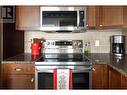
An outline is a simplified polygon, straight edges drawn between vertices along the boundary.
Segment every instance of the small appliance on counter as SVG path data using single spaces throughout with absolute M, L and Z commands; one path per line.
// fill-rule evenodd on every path
M 38 39 L 40 38 L 34 38 L 32 39 L 31 40 L 31 55 L 36 56 L 37 56 L 41 54 L 41 50 L 43 46 L 43 42 L 46 41 L 42 38 Z
M 41 44 L 38 42 L 35 42 L 31 43 L 31 54 L 34 55 L 40 55 L 41 49 Z
M 123 35 L 115 35 L 111 36 L 111 53 L 117 56 L 123 56 L 125 53 L 125 36 Z

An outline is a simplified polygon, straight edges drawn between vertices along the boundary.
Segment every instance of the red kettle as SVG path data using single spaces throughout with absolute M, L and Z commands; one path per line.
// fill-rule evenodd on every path
M 41 53 L 41 43 L 37 42 L 33 42 L 32 44 L 31 42 L 31 54 L 34 55 L 40 55 Z

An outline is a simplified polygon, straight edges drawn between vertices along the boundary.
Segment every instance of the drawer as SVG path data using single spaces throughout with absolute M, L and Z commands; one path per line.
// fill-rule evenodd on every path
M 24 64 L 3 64 L 3 73 L 16 74 L 34 74 L 35 70 L 34 64 L 26 64 L 22 63 Z

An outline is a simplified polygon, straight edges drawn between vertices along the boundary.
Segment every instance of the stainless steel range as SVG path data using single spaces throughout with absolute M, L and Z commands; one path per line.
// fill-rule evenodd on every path
M 54 69 L 71 69 L 72 71 L 72 88 L 75 89 L 90 89 L 91 87 L 91 78 L 92 64 L 90 60 L 85 56 L 84 57 L 83 50 L 83 44 L 82 40 L 46 40 L 46 42 L 44 44 L 42 52 L 42 57 L 36 62 L 35 63 L 36 70 L 35 73 L 35 88 L 38 89 L 52 89 L 54 88 L 53 79 L 53 73 Z

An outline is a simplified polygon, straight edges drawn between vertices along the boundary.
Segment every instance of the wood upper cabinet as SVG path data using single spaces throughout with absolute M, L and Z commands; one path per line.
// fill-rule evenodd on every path
M 17 6 L 16 9 L 16 29 L 19 30 L 35 30 L 39 28 L 40 26 L 40 11 L 39 6 Z
M 88 29 L 107 29 L 118 28 L 122 28 L 123 22 L 123 7 L 121 6 L 87 6 L 86 15 L 86 22 L 87 20 Z M 17 6 L 16 9 L 16 29 L 19 30 L 39 30 L 40 28 L 40 7 L 38 6 Z M 126 18 L 125 16 L 124 18 Z
M 92 89 L 108 89 L 108 66 L 105 64 L 95 64 L 93 65 L 92 78 Z
M 100 29 L 102 26 L 102 29 L 112 28 L 110 29 L 115 28 L 122 28 L 123 22 L 123 7 L 121 6 L 102 6 L 104 7 L 100 7 L 100 13 L 101 11 L 100 16 L 101 14 Z
M 123 28 L 127 28 L 127 6 L 124 6 L 123 9 Z
M 118 28 L 122 28 L 123 22 L 123 7 L 121 6 L 88 6 L 87 9 L 87 13 L 86 11 L 87 15 L 87 21 L 88 29 L 109 29 Z
M 121 89 L 121 73 L 120 73 L 112 68 L 113 67 L 109 67 L 109 89 Z
M 3 88 L 6 89 L 33 89 L 35 88 L 34 79 L 35 75 L 34 74 L 34 64 L 26 64 L 23 63 L 19 64 L 2 64 L 3 72 L 3 80 L 2 78 Z
M 95 29 L 96 25 L 96 7 L 94 6 L 88 6 L 86 10 L 86 19 L 87 23 L 86 21 L 87 27 L 89 29 Z

